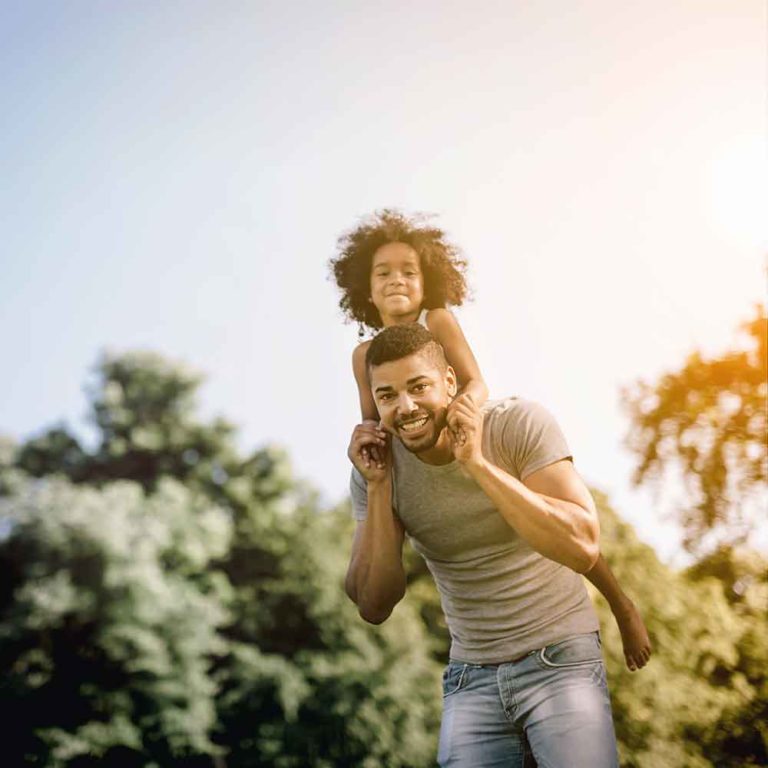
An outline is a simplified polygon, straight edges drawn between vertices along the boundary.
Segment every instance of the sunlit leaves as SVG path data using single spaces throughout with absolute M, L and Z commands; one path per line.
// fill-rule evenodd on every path
M 678 471 L 688 485 L 690 502 L 681 506 L 678 513 L 685 530 L 685 544 L 693 552 L 713 550 L 718 544 L 743 541 L 760 519 L 765 525 L 768 503 L 765 484 L 768 479 L 767 423 L 768 397 L 768 367 L 766 363 L 766 335 L 768 326 L 764 307 L 758 306 L 754 318 L 744 325 L 737 347 L 717 358 L 707 359 L 696 353 L 691 354 L 681 369 L 665 374 L 654 384 L 640 382 L 624 393 L 624 400 L 632 422 L 627 443 L 638 459 L 635 483 L 660 479 L 666 470 Z

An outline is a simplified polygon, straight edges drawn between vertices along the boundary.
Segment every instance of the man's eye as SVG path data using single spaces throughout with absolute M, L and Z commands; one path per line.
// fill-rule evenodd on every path
M 417 392 L 421 392 L 425 390 L 427 386 L 426 384 L 417 384 L 412 387 L 412 391 Z

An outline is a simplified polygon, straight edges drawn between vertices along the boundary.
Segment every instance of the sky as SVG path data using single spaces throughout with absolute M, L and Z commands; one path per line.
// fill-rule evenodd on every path
M 0 7 L 0 345 L 5 376 L 0 377 L 0 431 L 21 441 L 60 421 L 82 430 L 87 403 L 83 388 L 101 352 L 149 348 L 207 374 L 201 397 L 205 415 L 222 414 L 239 425 L 242 449 L 278 444 L 289 453 L 296 475 L 310 481 L 328 505 L 345 497 L 349 471 L 346 447 L 358 410 L 350 363 L 357 327 L 344 323 L 327 267 L 340 234 L 379 207 L 431 213 L 468 258 L 473 300 L 456 312 L 494 396 L 519 395 L 543 402 L 562 424 L 579 470 L 668 562 L 680 562 L 679 530 L 666 518 L 679 487 L 661 496 L 631 486 L 633 459 L 622 445 L 630 425 L 620 406 L 621 388 L 679 367 L 694 348 L 713 355 L 733 344 L 736 330 L 766 293 L 766 151 L 766 6 L 763 0 L 532 1 L 455 3 L 267 2 L 4 2 Z

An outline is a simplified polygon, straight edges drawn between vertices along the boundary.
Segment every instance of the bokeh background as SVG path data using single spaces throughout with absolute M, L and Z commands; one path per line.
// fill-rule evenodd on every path
M 766 551 L 765 441 L 766 65 L 766 6 L 760 1 L 500 3 L 11 2 L 0 6 L 0 343 L 5 375 L 0 378 L 1 463 L 0 710 L 20 723 L 10 759 L 42 765 L 421 766 L 433 762 L 446 636 L 433 586 L 417 560 L 411 559 L 411 595 L 386 626 L 366 628 L 340 592 L 348 542 L 346 441 L 358 414 L 349 360 L 358 329 L 343 322 L 327 269 L 338 235 L 381 206 L 433 213 L 469 260 L 474 299 L 457 313 L 494 395 L 518 394 L 543 402 L 557 416 L 602 510 L 604 551 L 648 622 L 657 653 L 647 669 L 633 676 L 624 670 L 618 634 L 598 596 L 623 761 L 626 766 L 762 765 L 766 759 Z

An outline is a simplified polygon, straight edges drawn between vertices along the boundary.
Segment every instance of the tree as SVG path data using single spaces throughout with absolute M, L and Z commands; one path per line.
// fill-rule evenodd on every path
M 721 766 L 755 766 L 768 764 L 768 673 L 768 643 L 764 633 L 765 607 L 768 602 L 768 565 L 764 556 L 743 547 L 768 506 L 765 489 L 768 472 L 766 421 L 768 406 L 767 320 L 764 306 L 757 306 L 754 317 L 742 326 L 739 347 L 711 360 L 692 353 L 680 370 L 666 374 L 654 385 L 641 382 L 623 394 L 633 424 L 627 442 L 639 459 L 634 482 L 659 481 L 670 468 L 681 474 L 693 496 L 693 503 L 679 510 L 687 549 L 700 558 L 684 575 L 671 578 L 673 584 L 682 582 L 686 626 L 668 634 L 662 644 L 685 648 L 697 673 L 694 687 L 688 690 L 687 707 L 701 710 L 684 723 L 681 735 L 706 764 Z M 651 609 L 648 623 L 658 636 L 665 614 L 678 597 L 669 574 L 648 571 L 648 579 L 655 584 L 664 583 L 664 602 Z M 620 576 L 626 552 L 612 564 Z M 659 690 L 672 678 L 665 672 Z M 656 653 L 654 666 L 664 661 Z M 703 709 L 700 705 L 709 698 L 711 703 Z M 675 699 L 665 696 L 661 705 Z
M 96 367 L 94 378 L 87 390 L 90 401 L 89 420 L 95 429 L 98 441 L 94 451 L 88 452 L 65 426 L 57 426 L 26 442 L 19 449 L 15 465 L 36 478 L 61 473 L 74 482 L 98 485 L 117 479 L 135 481 L 149 492 L 162 477 L 171 477 L 213 496 L 232 474 L 261 478 L 272 473 L 273 463 L 268 452 L 257 452 L 245 462 L 239 457 L 233 441 L 235 426 L 220 417 L 204 424 L 197 417 L 196 393 L 203 380 L 202 376 L 185 365 L 170 361 L 152 352 L 131 352 L 121 355 L 103 354 Z M 275 487 L 276 494 L 285 489 Z
M 719 550 L 690 567 L 686 575 L 693 581 L 716 580 L 723 586 L 725 596 L 743 631 L 735 639 L 736 661 L 731 668 L 718 668 L 715 673 L 719 683 L 728 685 L 741 694 L 737 702 L 723 711 L 717 721 L 706 730 L 696 726 L 692 728 L 693 737 L 702 744 L 713 764 L 723 768 L 753 768 L 768 765 L 768 640 L 764 628 L 768 598 L 768 561 L 759 553 L 741 548 L 736 549 L 728 547 Z
M 420 767 L 434 763 L 439 717 L 439 674 L 449 641 L 436 589 L 420 558 L 408 550 L 409 592 L 388 621 L 376 628 L 359 619 L 342 586 L 353 524 L 347 504 L 323 512 L 313 491 L 293 477 L 286 456 L 271 446 L 244 454 L 236 447 L 234 428 L 222 419 L 200 420 L 194 400 L 201 377 L 158 356 L 134 353 L 102 358 L 90 395 L 98 440 L 90 451 L 63 424 L 19 446 L 0 439 L 0 660 L 6 673 L 0 685 L 0 713 L 15 726 L 2 751 L 7 763 L 77 768 L 92 765 L 297 768 Z M 655 646 L 650 666 L 633 675 L 626 670 L 617 628 L 603 600 L 593 592 L 601 622 L 622 763 L 625 768 L 733 768 L 766 763 L 767 652 L 763 612 L 768 595 L 765 557 L 735 548 L 717 550 L 684 573 L 665 567 L 597 493 L 604 553 L 624 587 L 641 607 Z
M 2 751 L 7 764 L 77 765 L 118 764 L 127 766 L 168 765 L 174 760 L 222 752 L 209 739 L 216 720 L 214 682 L 208 677 L 212 660 L 225 651 L 217 630 L 229 619 L 225 608 L 228 584 L 205 566 L 227 551 L 232 524 L 223 512 L 170 479 L 161 482 L 154 496 L 146 497 L 139 486 L 130 482 L 114 483 L 102 490 L 74 486 L 63 480 L 17 483 L 17 492 L 0 500 L 0 513 L 10 532 L 0 542 L 0 663 L 4 671 L 0 689 L 0 716 L 14 727 L 7 732 Z
M 685 533 L 684 545 L 692 552 L 700 554 L 717 549 L 721 545 L 743 542 L 767 507 L 765 484 L 768 477 L 768 453 L 766 449 L 768 370 L 766 339 L 768 325 L 764 307 L 758 305 L 753 319 L 742 326 L 741 346 L 714 359 L 707 359 L 697 352 L 691 354 L 681 369 L 665 374 L 654 385 L 640 381 L 622 395 L 631 420 L 627 443 L 639 461 L 633 480 L 637 484 L 650 480 L 660 480 L 666 470 L 674 469 L 681 473 L 693 497 L 693 503 L 678 510 Z
M 62 424 L 6 452 L 5 468 L 0 467 L 0 494 L 5 493 L 9 536 L 0 549 L 0 573 L 12 573 L 0 612 L 8 635 L 0 635 L 0 657 L 13 666 L 23 654 L 13 632 L 21 632 L 29 648 L 41 644 L 23 623 L 25 592 L 35 589 L 40 571 L 66 584 L 68 601 L 44 600 L 36 607 L 44 625 L 89 623 L 89 633 L 55 633 L 50 640 L 52 674 L 40 685 L 45 692 L 57 675 L 68 680 L 67 697 L 90 696 L 99 706 L 74 709 L 66 718 L 48 694 L 35 700 L 39 718 L 25 721 L 25 737 L 42 765 L 80 765 L 119 750 L 129 764 L 186 765 L 269 766 L 421 766 L 434 757 L 439 700 L 439 668 L 427 657 L 425 632 L 413 609 L 402 605 L 384 628 L 372 627 L 361 621 L 341 588 L 353 523 L 347 509 L 321 513 L 314 492 L 293 478 L 285 455 L 268 447 L 243 456 L 234 443 L 235 428 L 221 418 L 205 423 L 197 416 L 195 398 L 202 377 L 153 353 L 102 357 L 89 393 L 98 442 L 91 452 Z M 126 526 L 110 510 L 125 493 L 146 513 L 127 517 L 136 524 L 134 546 L 141 531 L 161 525 L 168 488 L 178 489 L 191 531 L 205 506 L 220 510 L 231 534 L 225 549 L 198 563 L 201 573 L 178 569 L 201 544 L 187 537 L 169 552 L 158 552 L 152 578 L 181 580 L 192 593 L 203 583 L 216 585 L 209 614 L 202 618 L 190 610 L 188 620 L 214 632 L 207 651 L 202 647 L 205 690 L 198 698 L 208 715 L 193 718 L 198 741 L 175 742 L 144 715 L 154 711 L 159 722 L 173 721 L 183 674 L 153 686 L 144 686 L 143 671 L 105 657 L 99 638 L 111 635 L 110 621 L 126 628 L 141 623 L 142 602 L 134 598 L 112 601 L 111 590 L 131 596 L 131 579 L 144 579 L 143 566 L 120 570 L 100 565 L 85 584 L 72 575 L 80 572 L 77 545 L 85 534 L 72 535 L 59 549 L 42 545 L 51 530 L 72 531 L 69 515 L 77 513 L 93 539 L 109 539 Z M 22 526 L 18 516 L 39 489 L 55 488 L 72 502 L 55 503 L 51 490 L 39 500 L 37 514 Z M 19 681 L 0 690 L 0 706 L 11 712 L 29 693 Z M 106 704 L 136 688 L 142 689 L 144 709 Z M 102 609 L 86 620 L 79 617 L 96 594 L 119 614 L 110 618 Z M 93 667 L 83 680 L 67 671 L 82 655 Z M 171 639 L 146 636 L 147 647 L 158 655 Z M 191 629 L 181 620 L 164 631 L 175 637 Z M 103 715 L 112 706 L 122 717 L 107 729 Z M 99 560 L 108 563 L 111 549 Z
M 651 548 L 638 540 L 632 528 L 618 517 L 601 493 L 595 492 L 601 524 L 601 548 L 618 580 L 639 606 L 647 624 L 655 652 L 647 668 L 633 674 L 626 669 L 619 632 L 605 600 L 588 584 L 599 614 L 622 768 L 755 768 L 768 762 L 768 731 L 765 716 L 768 699 L 768 643 L 764 632 L 765 606 L 768 599 L 768 560 L 756 553 L 740 553 L 750 564 L 740 567 L 749 572 L 735 590 L 717 574 L 729 568 L 697 566 L 679 573 L 661 563 Z

